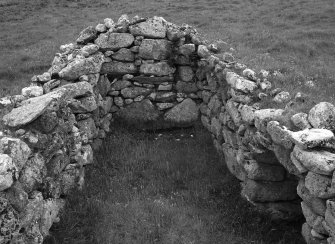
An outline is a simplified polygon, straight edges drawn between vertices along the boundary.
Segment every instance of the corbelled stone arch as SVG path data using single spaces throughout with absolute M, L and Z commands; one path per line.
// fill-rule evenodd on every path
M 41 244 L 64 204 L 64 198 L 73 188 L 83 185 L 85 166 L 93 162 L 93 150 L 99 147 L 109 131 L 111 120 L 120 119 L 139 128 L 147 130 L 191 126 L 199 119 L 212 135 L 215 148 L 224 155 L 227 167 L 241 182 L 243 196 L 256 206 L 269 212 L 277 218 L 295 218 L 303 212 L 306 219 L 302 232 L 307 242 L 323 243 L 327 237 L 331 244 L 335 228 L 333 202 L 335 192 L 331 177 L 335 168 L 334 139 L 335 106 L 326 102 L 315 105 L 307 114 L 291 109 L 306 101 L 299 93 L 293 98 L 289 93 L 271 87 L 271 75 L 265 71 L 258 73 L 235 61 L 226 43 L 218 42 L 210 44 L 199 35 L 195 29 L 187 25 L 177 26 L 160 17 L 146 18 L 135 17 L 130 20 L 124 15 L 115 23 L 107 17 L 102 24 L 85 28 L 74 43 L 61 46 L 48 71 L 32 78 L 32 85 L 22 89 L 22 94 L 0 99 L 0 106 L 5 114 L 2 119 L 3 129 L 0 135 L 0 220 L 6 231 L 0 233 L 2 242 L 35 240 Z M 263 98 L 270 98 L 284 109 L 261 108 Z

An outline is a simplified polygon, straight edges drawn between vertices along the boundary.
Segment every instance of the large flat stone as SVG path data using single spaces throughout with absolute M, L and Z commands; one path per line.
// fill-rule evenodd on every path
M 295 132 L 291 132 L 290 134 L 292 141 L 300 147 L 306 149 L 313 148 L 319 146 L 321 146 L 326 143 L 334 139 L 334 135 L 332 131 L 325 129 L 308 129 L 304 130 Z
M 314 172 L 315 173 L 325 175 L 332 175 L 334 170 L 335 170 L 335 154 L 326 151 L 320 150 L 322 151 L 310 150 L 305 150 L 296 145 L 293 150 L 293 154 L 302 164 L 305 167 L 309 170 Z
M 156 84 L 158 85 L 162 83 L 169 82 L 173 82 L 174 80 L 172 76 L 153 77 L 143 76 L 137 76 L 130 79 L 133 81 L 135 81 L 142 84 Z
M 167 111 L 164 116 L 164 120 L 175 125 L 186 126 L 192 125 L 198 119 L 199 115 L 199 109 L 197 105 L 192 99 L 188 98 L 184 100 L 179 104 Z
M 141 95 L 145 96 L 151 93 L 151 89 L 140 87 L 128 87 L 121 90 L 121 93 L 124 98 L 134 98 Z
M 138 68 L 136 67 L 134 63 L 129 63 L 114 61 L 110 62 L 103 63 L 101 70 L 101 73 L 104 74 L 118 75 L 129 74 L 134 74 L 138 72 Z
M 146 59 L 163 60 L 168 59 L 172 52 L 172 44 L 170 41 L 163 39 L 144 39 L 141 44 L 139 48 L 139 56 L 144 59 Z
M 70 63 L 58 73 L 60 77 L 66 80 L 75 80 L 79 78 L 79 77 L 83 75 L 94 74 L 99 73 L 103 62 L 104 61 L 104 57 L 102 53 L 99 52 L 87 58 L 76 59 Z
M 100 34 L 98 38 L 95 40 L 95 44 L 97 44 L 101 49 L 114 51 L 131 46 L 134 41 L 134 36 L 128 33 L 114 33 L 108 32 L 104 34 Z
M 160 17 L 153 17 L 144 22 L 138 23 L 139 24 L 132 25 L 129 27 L 130 31 L 131 34 L 135 36 L 143 36 L 149 38 L 165 38 L 166 34 L 166 29 L 167 29 L 163 19 Z
M 24 105 L 21 106 L 17 108 L 15 108 L 9 113 L 4 116 L 3 119 L 4 124 L 10 127 L 17 127 L 25 125 L 30 123 L 39 117 L 48 107 L 55 99 L 52 95 L 51 97 L 49 92 L 48 94 L 41 96 L 29 99 L 25 101 Z
M 176 70 L 176 68 L 171 66 L 166 62 L 160 62 L 156 63 L 152 63 L 154 64 L 149 63 L 145 63 L 140 66 L 140 73 L 147 75 L 166 76 L 173 75 Z
M 324 199 L 328 199 L 334 197 L 335 195 L 335 189 L 332 185 L 332 179 L 329 177 L 322 175 L 314 173 L 310 171 L 307 175 L 305 179 L 305 185 L 307 189 L 308 189 L 312 196 L 317 197 Z

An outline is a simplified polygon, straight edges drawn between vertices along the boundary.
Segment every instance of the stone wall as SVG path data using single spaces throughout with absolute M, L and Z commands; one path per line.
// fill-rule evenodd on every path
M 218 42 L 210 44 L 199 35 L 195 29 L 187 25 L 177 26 L 159 17 L 146 19 L 135 16 L 131 20 L 124 14 L 116 23 L 107 18 L 103 24 L 88 27 L 81 32 L 76 42 L 61 46 L 48 72 L 33 77 L 31 86 L 22 89 L 22 95 L 0 98 L 0 107 L 4 115 L 2 119 L 3 130 L 0 134 L 0 243 L 20 242 L 25 243 L 41 243 L 54 222 L 59 221 L 58 214 L 63 207 L 66 197 L 74 187 L 80 187 L 84 184 L 85 166 L 93 162 L 93 151 L 99 147 L 109 131 L 111 121 L 118 119 L 141 129 L 151 130 L 175 127 L 191 126 L 199 119 L 212 134 L 215 147 L 225 155 L 227 167 L 241 182 L 243 196 L 257 207 L 271 213 L 273 217 L 288 219 L 295 218 L 303 213 L 306 219 L 302 232 L 307 242 L 320 243 L 334 243 L 335 231 L 335 212 L 332 199 L 335 195 L 335 187 L 332 183 L 332 175 L 335 168 L 334 140 L 335 120 L 335 107 L 327 102 L 318 104 L 305 113 L 299 110 L 307 99 L 299 93 L 293 97 L 287 92 L 271 88 L 271 74 L 263 70 L 258 74 L 235 61 L 226 43 Z M 262 108 L 265 99 L 272 101 L 283 109 Z

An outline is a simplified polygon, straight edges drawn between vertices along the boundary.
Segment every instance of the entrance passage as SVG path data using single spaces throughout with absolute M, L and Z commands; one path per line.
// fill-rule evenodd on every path
M 193 128 L 151 133 L 142 132 L 129 128 L 113 125 L 113 130 L 99 151 L 95 152 L 95 161 L 86 172 L 86 184 L 81 192 L 75 192 L 69 196 L 68 203 L 59 223 L 52 226 L 53 243 L 168 243 L 197 243 L 212 244 L 221 243 L 225 244 L 274 243 L 303 243 L 300 233 L 301 222 L 291 223 L 274 223 L 266 216 L 260 214 L 250 204 L 240 197 L 240 188 L 239 181 L 229 173 L 221 157 L 214 148 L 210 134 L 200 126 Z

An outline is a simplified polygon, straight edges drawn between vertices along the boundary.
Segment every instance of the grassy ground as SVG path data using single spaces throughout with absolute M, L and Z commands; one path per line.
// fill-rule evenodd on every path
M 276 78 L 276 85 L 293 92 L 299 90 L 312 94 L 312 98 L 318 101 L 325 100 L 335 102 L 335 4 L 333 0 L 224 0 L 186 0 L 182 1 L 172 0 L 118 0 L 36 0 L 32 1 L 18 0 L 0 0 L 0 30 L 1 34 L 0 39 L 0 83 L 3 90 L 0 95 L 17 93 L 18 88 L 30 80 L 31 76 L 47 70 L 60 45 L 66 43 L 73 42 L 80 30 L 89 25 L 95 25 L 106 17 L 111 17 L 116 20 L 123 12 L 132 15 L 151 16 L 156 15 L 165 17 L 169 21 L 180 24 L 185 22 L 194 26 L 210 39 L 221 39 L 227 41 L 237 50 L 236 55 L 240 60 L 256 70 L 264 68 L 270 70 L 279 70 L 282 74 Z M 311 79 L 316 85 L 313 89 L 304 84 Z
M 87 171 L 85 188 L 81 192 L 71 195 L 65 213 L 62 217 L 59 225 L 54 226 L 53 233 L 59 243 L 100 243 L 137 243 L 159 243 L 170 244 L 174 243 L 197 244 L 238 244 L 261 243 L 267 244 L 284 243 L 303 243 L 300 238 L 300 223 L 273 223 L 265 216 L 260 215 L 244 200 L 239 196 L 240 189 L 238 181 L 230 175 L 213 147 L 209 133 L 200 128 L 161 134 L 148 134 L 118 127 L 113 127 L 114 131 L 96 155 L 95 162 Z

